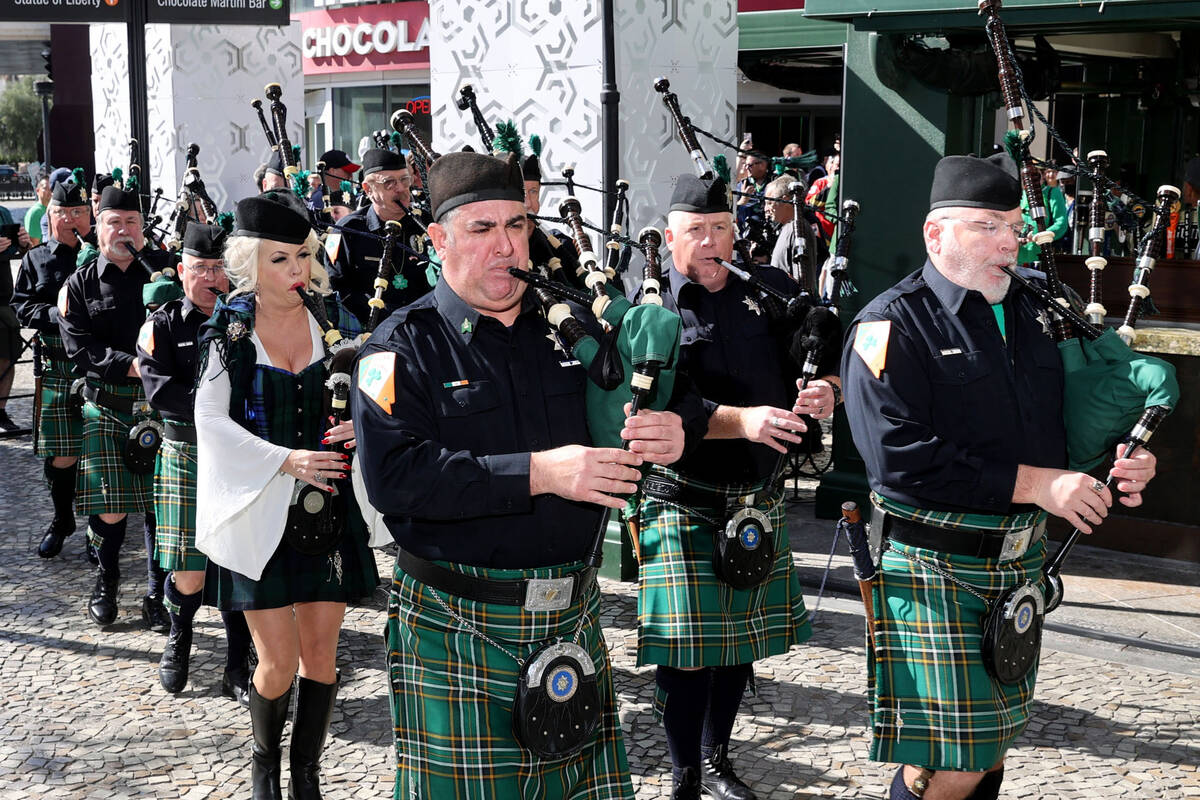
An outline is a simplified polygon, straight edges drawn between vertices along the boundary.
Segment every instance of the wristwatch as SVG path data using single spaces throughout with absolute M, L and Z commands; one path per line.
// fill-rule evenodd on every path
M 833 392 L 834 398 L 834 406 L 843 403 L 843 397 L 841 387 L 836 383 L 832 381 L 828 381 L 829 384 Z

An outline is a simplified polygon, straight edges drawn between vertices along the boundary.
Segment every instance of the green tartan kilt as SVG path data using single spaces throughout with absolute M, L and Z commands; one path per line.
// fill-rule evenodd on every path
M 136 422 L 135 416 L 85 402 L 83 410 L 83 437 L 81 457 L 76 486 L 76 510 L 79 515 L 153 512 L 153 474 L 135 475 L 126 468 L 122 455 L 130 430 Z M 101 384 L 116 396 L 133 400 L 144 400 L 142 386 Z
M 579 641 L 597 665 L 603 715 L 594 741 L 572 757 L 546 762 L 520 746 L 513 735 L 511 710 L 520 668 L 513 658 L 464 629 L 435 599 L 434 590 L 395 568 L 385 634 L 397 763 L 394 800 L 457 798 L 461 800 L 564 800 L 609 800 L 634 797 L 607 652 L 599 619 L 599 590 L 594 584 L 582 604 L 588 617 Z M 526 658 L 543 643 L 562 637 L 569 639 L 578 623 L 579 604 L 562 611 L 529 612 L 520 607 L 475 602 L 439 593 L 455 612 L 517 657 Z M 561 577 L 579 565 L 522 570 L 492 569 L 442 563 L 444 567 L 470 575 L 496 580 Z
M 167 570 L 202 571 L 206 569 L 208 558 L 195 547 L 197 450 L 196 445 L 164 438 L 157 457 L 154 478 L 154 507 L 157 524 L 155 548 L 155 556 L 160 566 Z
M 352 493 L 346 490 L 345 495 L 349 501 L 345 524 L 346 529 L 337 547 L 326 555 L 308 555 L 297 552 L 282 538 L 257 581 L 208 561 L 204 591 L 204 602 L 223 611 L 242 611 L 280 608 L 303 602 L 348 602 L 369 596 L 380 582 L 374 556 L 368 544 L 368 532 Z
M 755 505 L 767 515 L 775 535 L 775 562 L 769 578 L 760 585 L 747 590 L 735 590 L 715 576 L 712 565 L 714 524 L 693 511 L 644 496 L 638 507 L 640 554 L 638 606 L 638 666 L 657 664 L 681 668 L 744 664 L 784 652 L 811 637 L 811 626 L 795 570 L 787 532 L 785 505 L 777 495 Z M 736 497 L 751 493 L 758 487 L 750 485 L 716 486 L 688 479 L 669 469 L 654 466 L 653 471 L 682 484 Z M 714 519 L 712 511 L 704 510 L 704 516 Z
M 70 362 L 43 357 L 43 368 L 39 401 L 40 405 L 36 456 L 41 458 L 56 457 L 75 457 L 80 455 L 83 423 L 79 408 L 68 393 L 75 378 Z
M 1045 553 L 1044 538 L 1019 559 L 1005 562 L 944 554 L 892 542 L 884 553 L 874 592 L 874 648 L 868 647 L 868 690 L 873 736 L 870 756 L 877 761 L 903 763 L 938 770 L 982 771 L 991 768 L 1014 743 L 1028 721 L 1037 672 L 1037 664 L 1020 684 L 1008 687 L 990 678 L 981 656 L 982 621 L 988 605 L 930 568 L 915 564 L 899 553 L 930 562 L 993 601 L 1009 588 L 1029 580 L 1039 584 Z

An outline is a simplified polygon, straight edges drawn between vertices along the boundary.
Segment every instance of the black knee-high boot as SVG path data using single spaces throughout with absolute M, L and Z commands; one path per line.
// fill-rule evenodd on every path
M 709 669 L 683 670 L 660 665 L 656 672 L 656 683 L 666 694 L 663 722 L 675 780 L 675 791 L 672 796 L 673 800 L 692 800 L 700 795 L 701 738 L 711 676 Z
M 126 532 L 127 516 L 115 523 L 106 523 L 101 520 L 99 515 L 92 515 L 89 519 L 89 527 L 96 540 L 96 549 L 98 560 L 95 585 L 88 606 L 89 617 L 96 623 L 102 626 L 110 624 L 115 620 L 117 613 L 117 595 L 119 580 L 119 558 L 120 548 L 124 541 Z
M 76 526 L 73 505 L 75 493 L 75 483 L 78 464 L 63 468 L 52 467 L 52 459 L 46 458 L 44 470 L 54 511 L 54 517 L 38 547 L 38 555 L 43 558 L 53 558 L 61 552 L 64 538 L 74 533 Z
M 339 683 L 325 684 L 299 676 L 296 691 L 296 711 L 293 723 L 290 753 L 290 767 L 289 800 L 321 800 L 319 781 L 320 761 L 329 727 Z
M 200 606 L 202 593 L 184 594 L 178 590 L 171 575 L 168 575 L 163 584 L 164 605 L 170 618 L 170 633 L 160 661 L 159 670 L 160 683 L 167 692 L 175 694 L 183 690 L 188 680 L 190 658 L 193 636 L 193 623 L 194 617 Z
M 281 766 L 281 741 L 283 728 L 287 717 L 292 691 L 291 686 L 281 697 L 269 700 L 262 698 L 251 683 L 249 704 L 253 735 L 252 764 L 252 800 L 282 800 L 280 776 Z
M 728 757 L 728 747 L 731 734 L 745 689 L 752 671 L 752 664 L 712 667 L 712 674 L 703 729 L 702 750 L 704 761 L 701 778 L 703 787 L 718 800 L 756 800 L 756 795 L 736 774 Z

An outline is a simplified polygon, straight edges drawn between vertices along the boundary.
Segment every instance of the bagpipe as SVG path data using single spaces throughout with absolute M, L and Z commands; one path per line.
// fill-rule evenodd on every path
M 491 127 L 479 108 L 476 94 L 473 87 L 469 84 L 464 84 L 460 89 L 456 104 L 459 109 L 465 111 L 470 110 L 473 120 L 481 139 L 485 153 L 492 153 L 496 134 Z
M 1141 240 L 1125 320 L 1116 332 L 1102 326 L 1105 309 L 1099 303 L 1102 257 L 1102 185 L 1116 186 L 1103 176 L 1108 154 L 1096 150 L 1088 155 L 1090 168 L 1081 163 L 1062 138 L 1029 99 L 999 11 L 1001 0 L 978 0 L 979 11 L 985 18 L 985 32 L 997 59 L 1001 93 L 1011 127 L 1005 139 L 1021 168 L 1021 183 L 1036 230 L 1031 239 L 1039 247 L 1041 267 L 1046 277 L 1045 289 L 1006 267 L 1008 275 L 1032 292 L 1051 319 L 1051 333 L 1058 345 L 1064 368 L 1064 417 L 1071 470 L 1090 472 L 1106 462 L 1119 444 L 1126 443 L 1121 452 L 1126 457 L 1145 444 L 1154 430 L 1178 402 L 1179 390 L 1173 366 L 1164 360 L 1131 351 L 1134 329 L 1149 295 L 1148 280 L 1155 264 L 1172 205 L 1178 200 L 1179 190 L 1171 186 L 1160 186 L 1154 208 L 1156 216 L 1152 232 Z M 1087 263 L 1092 281 L 1086 318 L 1070 304 L 1056 268 L 1041 190 L 1040 170 L 1030 151 L 1034 131 L 1023 123 L 1027 106 L 1071 161 L 1073 171 L 1091 178 L 1096 188 L 1089 231 L 1093 252 Z M 1063 599 L 1059 571 L 1080 533 L 1076 530 L 1045 567 L 1047 612 L 1054 609 Z M 1002 598 L 996 605 L 1008 605 L 1010 613 L 1001 615 L 1011 629 L 1021 604 Z M 1106 486 L 1114 481 L 1109 471 Z
M 291 189 L 300 197 L 304 197 L 307 192 L 306 181 L 309 173 L 300 169 L 300 147 L 293 145 L 287 133 L 287 109 L 282 100 L 282 87 L 278 82 L 271 82 L 264 87 L 264 94 L 270 103 L 269 112 L 271 117 L 269 123 L 264 111 L 262 101 L 256 97 L 252 99 L 250 105 L 255 111 L 271 150 L 279 154 L 284 176 Z
M 341 540 L 347 511 L 341 485 L 344 479 L 330 479 L 327 489 L 297 481 L 287 516 L 284 538 L 298 552 L 308 555 L 324 555 L 334 550 Z M 357 348 L 352 341 L 346 339 L 328 317 L 323 299 L 315 293 L 298 286 L 296 292 L 321 329 L 326 358 L 324 364 L 328 377 L 325 384 L 328 394 L 322 419 L 332 419 L 332 426 L 336 426 L 349 417 L 349 397 L 353 365 L 357 354 Z

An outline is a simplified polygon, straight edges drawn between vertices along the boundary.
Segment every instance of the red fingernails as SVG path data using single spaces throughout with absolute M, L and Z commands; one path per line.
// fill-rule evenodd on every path
M 350 442 L 347 442 L 343 444 L 343 447 L 347 449 L 350 449 L 351 445 Z
M 329 439 L 328 437 L 324 437 L 323 439 L 322 437 L 322 443 L 325 444 L 329 444 Z

